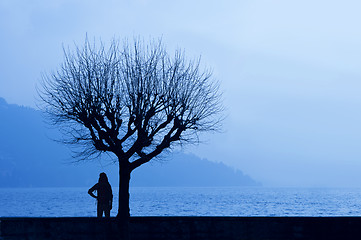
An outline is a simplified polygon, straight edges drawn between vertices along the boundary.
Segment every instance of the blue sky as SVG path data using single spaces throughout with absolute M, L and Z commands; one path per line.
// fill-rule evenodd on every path
M 85 34 L 108 41 L 114 37 L 119 38 L 138 36 L 155 38 L 162 37 L 169 49 L 182 47 L 190 57 L 202 55 L 203 63 L 213 68 L 215 77 L 221 82 L 228 116 L 224 125 L 224 133 L 204 136 L 205 144 L 186 149 L 214 161 L 222 161 L 241 170 L 268 186 L 307 186 L 322 187 L 326 186 L 361 187 L 361 33 L 359 29 L 361 2 L 354 0 L 301 0 L 204 1 L 173 1 L 135 0 L 131 1 L 95 0 L 36 0 L 32 1 L 18 0 L 1 0 L 0 7 L 0 96 L 13 103 L 35 107 L 36 87 L 42 72 L 47 72 L 58 67 L 62 60 L 62 45 L 82 44 Z

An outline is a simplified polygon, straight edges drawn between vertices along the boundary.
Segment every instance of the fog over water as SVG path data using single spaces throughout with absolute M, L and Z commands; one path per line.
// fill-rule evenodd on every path
M 102 38 L 106 42 L 115 37 L 120 38 L 138 36 L 148 39 L 161 37 L 170 50 L 180 46 L 190 57 L 202 55 L 202 62 L 213 69 L 214 77 L 220 81 L 227 113 L 223 133 L 203 136 L 203 144 L 185 150 L 212 161 L 220 161 L 237 168 L 266 186 L 329 187 L 361 187 L 361 40 L 361 34 L 359 30 L 361 2 L 356 0 L 334 1 L 325 0 L 315 1 L 264 0 L 188 1 L 170 2 L 165 0 L 105 1 L 38 0 L 34 1 L 2 0 L 0 4 L 0 94 L 7 102 L 36 108 L 36 86 L 39 82 L 42 72 L 50 72 L 58 67 L 63 58 L 62 46 L 72 46 L 76 43 L 81 45 L 86 35 L 96 39 Z

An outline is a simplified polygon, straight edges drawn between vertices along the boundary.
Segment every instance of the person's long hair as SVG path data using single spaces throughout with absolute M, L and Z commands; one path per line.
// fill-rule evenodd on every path
M 111 200 L 113 196 L 112 193 L 112 191 L 110 183 L 109 183 L 107 175 L 103 172 L 101 174 L 100 172 L 98 183 L 98 202 L 100 199 L 104 199 L 102 201 L 105 199 L 107 200 Z
M 109 185 L 108 184 L 110 185 L 106 174 L 103 172 L 101 174 L 100 172 L 98 183 L 101 184 L 105 184 Z

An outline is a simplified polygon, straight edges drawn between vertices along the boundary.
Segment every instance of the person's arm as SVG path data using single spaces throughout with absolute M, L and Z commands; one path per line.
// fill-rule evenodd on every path
M 88 190 L 88 194 L 94 198 L 97 199 L 97 195 L 96 197 L 93 193 L 96 189 L 97 191 L 97 185 L 96 183 L 93 187 Z

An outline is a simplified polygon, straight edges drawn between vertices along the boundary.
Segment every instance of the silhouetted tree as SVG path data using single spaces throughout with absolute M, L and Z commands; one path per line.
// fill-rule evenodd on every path
M 148 45 L 136 39 L 130 43 L 126 40 L 121 44 L 117 41 L 113 41 L 107 50 L 101 42 L 99 46 L 86 40 L 83 47 L 76 47 L 74 51 L 64 50 L 65 58 L 60 68 L 52 74 L 44 75 L 39 94 L 44 104 L 42 109 L 47 113 L 52 124 L 59 126 L 65 133 L 65 143 L 80 145 L 81 149 L 78 156 L 84 159 L 97 156 L 104 152 L 113 153 L 119 165 L 119 200 L 118 217 L 125 219 L 129 217 L 129 184 L 131 173 L 136 168 L 149 161 L 177 143 L 192 143 L 198 140 L 197 133 L 205 131 L 210 131 L 218 129 L 222 116 L 222 107 L 218 83 L 212 80 L 210 71 L 201 69 L 199 60 L 189 61 L 185 59 L 183 52 L 177 51 L 170 57 L 161 41 L 151 41 Z

